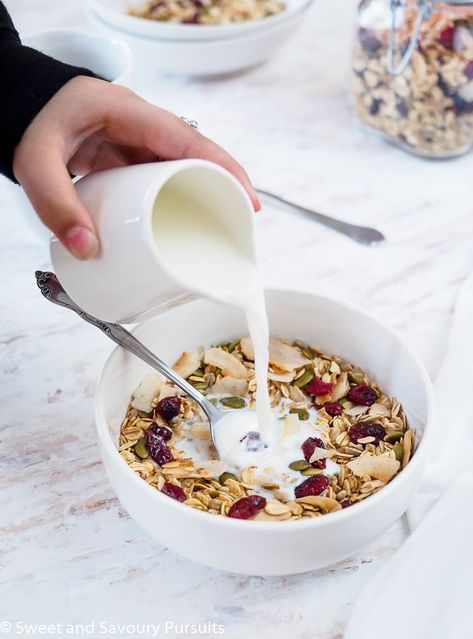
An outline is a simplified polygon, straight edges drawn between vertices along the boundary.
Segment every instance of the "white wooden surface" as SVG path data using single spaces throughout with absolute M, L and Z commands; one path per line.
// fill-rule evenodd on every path
M 0 620 L 57 623 L 222 623 L 227 637 L 340 639 L 353 602 L 362 585 L 399 546 L 408 532 L 402 519 L 365 552 L 325 571 L 283 578 L 259 578 L 220 573 L 192 563 L 157 545 L 130 520 L 115 498 L 105 477 L 96 441 L 93 417 L 94 384 L 110 347 L 104 337 L 72 315 L 43 301 L 35 287 L 33 270 L 48 268 L 47 247 L 32 234 L 20 214 L 26 210 L 14 186 L 0 181 L 0 266 L 2 277 L 0 304 L 0 470 L 2 478 L 0 497 Z M 397 328 L 417 350 L 434 376 L 444 352 L 455 296 L 471 265 L 473 222 L 471 195 L 473 157 L 431 163 L 408 155 L 358 131 L 347 100 L 353 1 L 319 0 L 295 40 L 267 65 L 247 74 L 218 81 L 198 81 L 158 76 L 148 68 L 137 69 L 132 85 L 149 99 L 199 121 L 201 129 L 239 157 L 257 184 L 344 219 L 378 226 L 388 235 L 386 246 L 365 249 L 305 219 L 268 207 L 258 216 L 259 243 L 266 282 L 334 294 L 364 306 Z M 87 26 L 80 3 L 72 0 L 11 0 L 7 3 L 23 33 L 59 25 Z M 166 636 L 178 636 L 175 627 Z

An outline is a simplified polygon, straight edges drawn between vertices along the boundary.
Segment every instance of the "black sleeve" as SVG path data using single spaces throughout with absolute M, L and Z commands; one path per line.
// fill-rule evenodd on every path
M 63 85 L 76 76 L 83 75 L 94 77 L 93 73 L 89 70 L 62 63 L 33 49 L 22 45 L 18 34 L 4 5 L 0 1 L 0 172 L 15 181 L 12 170 L 13 153 L 25 130 L 35 116 L 49 100 Z

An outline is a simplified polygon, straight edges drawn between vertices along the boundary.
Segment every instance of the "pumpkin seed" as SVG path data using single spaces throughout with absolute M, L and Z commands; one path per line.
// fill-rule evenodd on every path
M 397 442 L 403 437 L 404 433 L 401 431 L 395 431 L 385 436 L 384 441 L 393 444 Z
M 192 384 L 196 390 L 202 391 L 207 389 L 207 383 L 205 382 L 193 382 Z
M 221 404 L 227 407 L 237 409 L 242 408 L 246 406 L 246 404 L 245 400 L 239 397 L 227 397 L 220 400 Z
M 219 491 L 215 490 L 213 491 L 211 491 L 208 493 L 211 498 L 215 498 L 219 496 Z
M 141 411 L 139 409 L 138 413 L 139 417 L 147 419 L 151 419 L 153 411 L 149 412 Z
M 302 350 L 302 354 L 308 359 L 313 359 L 315 356 L 315 354 L 311 348 L 307 347 Z
M 302 471 L 301 470 L 301 475 L 306 476 L 311 476 L 316 475 L 322 473 L 322 469 L 312 468 L 308 468 Z
M 235 349 L 240 343 L 240 338 L 239 338 L 232 341 L 228 344 L 228 352 L 231 353 L 235 350 Z
M 313 371 L 311 370 L 307 370 L 303 375 L 293 382 L 293 383 L 296 387 L 300 388 L 308 384 L 314 377 L 315 376 Z
M 214 406 L 217 405 L 218 401 L 218 398 L 209 398 L 210 404 L 211 402 Z
M 148 457 L 148 452 L 146 444 L 144 438 L 140 438 L 134 447 L 135 454 L 142 459 L 144 459 Z
M 397 461 L 402 462 L 403 458 L 403 445 L 399 441 L 394 444 L 393 448 L 395 455 Z
M 308 420 L 310 416 L 310 415 L 309 411 L 305 408 L 293 408 L 288 412 L 291 414 L 297 414 L 299 418 L 299 420 L 304 421 Z
M 359 371 L 353 370 L 348 372 L 348 378 L 350 382 L 357 384 L 362 384 L 364 381 L 364 374 Z
M 310 463 L 305 460 L 297 460 L 289 464 L 289 468 L 296 471 L 302 471 L 307 469 L 310 468 Z
M 219 477 L 219 483 L 222 485 L 224 485 L 226 481 L 226 480 L 231 479 L 237 481 L 237 477 L 232 473 L 228 472 L 223 472 Z
M 260 485 L 262 486 L 261 487 L 268 490 L 275 490 L 280 488 L 280 486 L 278 484 L 274 483 L 264 483 Z

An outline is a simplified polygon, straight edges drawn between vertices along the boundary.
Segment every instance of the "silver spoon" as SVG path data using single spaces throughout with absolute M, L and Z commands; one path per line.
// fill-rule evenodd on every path
M 341 233 L 362 244 L 371 245 L 385 241 L 385 236 L 379 231 L 373 228 L 351 224 L 304 207 L 265 190 L 261 189 L 256 189 L 257 193 L 275 201 L 280 204 L 298 211 L 299 212 L 310 218 L 315 219 L 325 226 L 333 229 Z
M 227 415 L 229 411 L 220 411 L 189 383 L 155 355 L 121 325 L 100 320 L 87 313 L 71 300 L 63 288 L 55 274 L 50 272 L 44 272 L 37 270 L 35 274 L 38 286 L 46 299 L 56 304 L 74 311 L 83 319 L 99 329 L 113 341 L 149 365 L 167 378 L 193 399 L 201 407 L 208 419 L 212 441 L 215 446 L 215 424 Z

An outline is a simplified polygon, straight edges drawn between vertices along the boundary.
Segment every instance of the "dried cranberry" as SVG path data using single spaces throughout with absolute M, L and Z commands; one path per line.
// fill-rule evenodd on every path
M 147 430 L 152 433 L 153 433 L 159 437 L 164 441 L 170 440 L 172 436 L 172 432 L 168 427 L 160 426 L 156 423 L 152 423 Z
M 348 433 L 351 441 L 358 444 L 358 440 L 367 437 L 373 437 L 374 439 L 373 444 L 377 445 L 385 437 L 386 433 L 385 428 L 378 422 L 358 422 L 349 428 Z
M 341 502 L 341 504 L 342 508 L 346 508 L 352 505 L 354 503 L 351 500 L 347 499 L 346 499 Z
M 181 407 L 181 401 L 180 397 L 176 396 L 169 396 L 171 397 L 166 397 L 159 401 L 155 409 L 156 413 L 160 415 L 164 420 L 169 421 L 178 415 L 180 411 Z
M 472 61 L 468 62 L 465 68 L 464 72 L 466 76 L 469 80 L 473 79 L 473 59 Z
M 329 486 L 329 482 L 326 476 L 322 474 L 315 475 L 310 477 L 295 488 L 295 497 L 297 498 L 309 496 L 316 496 L 321 494 Z
M 183 24 L 196 24 L 200 23 L 200 17 L 199 13 L 195 13 L 194 15 L 190 17 L 183 20 L 182 21 Z
M 162 438 L 148 429 L 145 433 L 145 437 L 148 451 L 152 459 L 160 466 L 173 460 L 174 459 L 171 451 Z
M 396 109 L 400 115 L 400 116 L 404 118 L 408 116 L 409 112 L 409 109 L 405 101 L 401 99 L 399 99 L 396 105 Z
M 301 446 L 306 461 L 310 462 L 310 459 L 314 452 L 316 448 L 326 448 L 322 440 L 318 438 L 314 437 L 310 437 L 304 441 Z M 322 459 L 311 462 L 312 467 L 315 468 L 324 469 L 326 466 L 326 458 Z
M 461 115 L 467 113 L 471 113 L 473 110 L 473 103 L 466 100 L 459 95 L 454 93 L 453 98 L 454 104 L 453 109 L 457 115 Z
M 438 40 L 442 46 L 448 49 L 453 49 L 454 43 L 455 27 L 449 26 L 444 29 L 440 32 Z
M 169 482 L 165 482 L 161 490 L 162 493 L 180 502 L 186 501 L 186 495 L 182 488 L 173 484 Z
M 348 399 L 356 405 L 371 406 L 375 402 L 378 397 L 377 392 L 371 387 L 363 384 L 359 384 L 350 388 L 350 389 L 347 395 Z
M 368 29 L 360 28 L 359 31 L 359 40 L 363 48 L 368 51 L 373 53 L 377 51 L 382 46 L 382 42 L 375 36 L 373 32 Z
M 250 431 L 240 439 L 240 443 L 245 441 L 246 450 L 250 452 L 256 452 L 264 449 L 268 446 L 261 440 L 260 433 L 255 431 Z
M 309 384 L 303 387 L 303 390 L 308 393 L 317 396 L 324 395 L 331 392 L 333 387 L 333 384 L 329 382 L 323 382 L 320 378 L 314 377 Z
M 157 1 L 152 3 L 151 6 L 148 7 L 148 11 L 153 12 L 155 11 L 162 6 L 163 6 L 167 3 L 166 2 L 165 0 L 157 0 Z
M 226 516 L 240 519 L 248 519 L 255 516 L 256 514 L 266 506 L 266 500 L 264 497 L 257 495 L 250 495 L 250 496 L 242 498 L 233 503 Z
M 326 402 L 323 406 L 326 412 L 329 416 L 334 417 L 340 415 L 342 412 L 342 406 L 337 402 Z
M 370 114 L 373 115 L 377 115 L 379 112 L 382 103 L 381 99 L 374 98 L 376 99 L 373 99 L 371 104 L 370 107 Z

